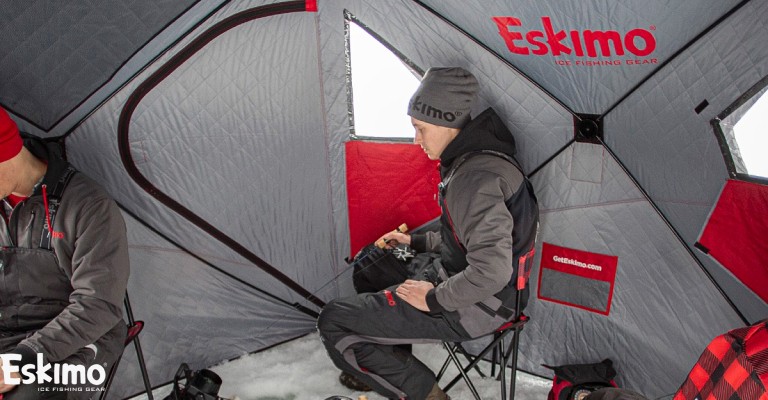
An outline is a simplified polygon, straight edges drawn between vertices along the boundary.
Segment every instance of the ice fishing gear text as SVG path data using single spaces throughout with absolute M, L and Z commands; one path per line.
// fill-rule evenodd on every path
M 11 364 L 11 362 L 17 362 L 21 360 L 21 355 L 17 354 L 1 354 L 3 377 L 5 383 L 13 385 L 38 383 L 39 384 L 45 384 L 49 383 L 58 384 L 71 384 L 80 385 L 84 384 L 95 385 L 101 385 L 106 379 L 107 374 L 103 366 L 97 364 L 86 367 L 82 365 L 62 364 L 53 364 L 43 362 L 43 355 L 38 353 L 36 364 L 28 364 L 21 366 Z M 12 376 L 15 373 L 21 374 L 21 378 Z

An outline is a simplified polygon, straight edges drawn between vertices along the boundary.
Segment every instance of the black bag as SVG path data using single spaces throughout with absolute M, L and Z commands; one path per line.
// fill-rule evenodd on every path
M 630 390 L 617 388 L 603 388 L 593 392 L 587 396 L 584 400 L 650 400 L 639 393 Z
M 353 285 L 357 293 L 364 293 L 377 292 L 405 281 L 409 276 L 407 265 L 409 260 L 416 254 L 407 245 L 401 244 L 394 249 L 386 248 L 382 249 L 373 244 L 369 244 L 359 251 L 357 255 L 352 259 L 353 269 Z
M 551 367 L 553 366 L 543 365 L 554 371 L 553 386 L 548 396 L 548 400 L 582 400 L 591 393 L 599 389 L 607 387 L 616 387 L 614 380 L 616 372 L 610 359 L 606 359 L 601 362 L 590 364 L 575 364 Z
M 195 371 L 190 370 L 186 363 L 182 363 L 177 371 L 173 381 L 172 392 L 163 400 L 229 400 L 218 397 L 218 392 L 222 382 L 221 378 L 213 371 L 206 369 Z M 183 385 L 180 382 L 183 378 L 185 381 Z

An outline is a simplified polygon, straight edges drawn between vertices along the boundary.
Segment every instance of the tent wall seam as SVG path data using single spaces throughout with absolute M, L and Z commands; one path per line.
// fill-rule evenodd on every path
M 645 189 L 641 186 L 639 182 L 634 176 L 618 158 L 609 146 L 600 140 L 601 144 L 632 182 L 641 193 L 675 237 L 683 246 L 692 259 L 699 267 L 703 271 L 705 275 L 712 283 L 724 299 L 737 315 L 746 325 L 751 325 L 747 319 L 736 306 L 729 296 L 725 292 L 710 273 L 696 256 L 691 248 L 685 241 L 677 230 L 671 223 L 667 217 L 654 201 L 650 197 Z
M 315 40 L 317 55 L 317 72 L 319 83 L 319 87 L 321 95 L 319 100 L 323 122 L 323 134 L 325 145 L 325 164 L 327 180 L 328 196 L 328 222 L 334 231 L 330 235 L 330 241 L 329 246 L 331 254 L 336 255 L 341 254 L 340 244 L 337 239 L 337 228 L 334 217 L 335 209 L 333 205 L 334 194 L 332 178 L 331 153 L 330 148 L 331 143 L 327 109 L 327 105 L 325 99 L 325 83 L 322 65 L 322 52 L 319 17 L 318 13 L 315 13 L 313 20 L 315 27 Z M 339 293 L 339 284 L 334 280 L 334 287 L 337 294 Z M 334 272 L 337 273 L 336 266 L 333 265 Z
M 623 102 L 666 66 L 678 57 L 685 51 L 729 17 L 752 0 L 744 0 L 738 4 L 715 21 L 703 31 L 694 37 L 666 60 L 660 64 L 644 78 L 633 87 L 624 95 L 611 106 L 601 115 L 596 119 L 601 120 L 611 112 Z

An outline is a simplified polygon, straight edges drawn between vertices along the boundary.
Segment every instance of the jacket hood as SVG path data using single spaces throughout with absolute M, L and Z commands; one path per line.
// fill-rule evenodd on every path
M 460 156 L 467 153 L 480 150 L 492 150 L 504 153 L 514 157 L 516 152 L 516 147 L 514 138 L 511 132 L 498 115 L 492 108 L 488 108 L 469 122 L 465 126 L 456 137 L 445 149 L 440 157 L 441 171 L 445 171 L 449 169 L 454 160 Z
M 24 146 L 33 155 L 37 158 L 47 163 L 47 169 L 42 183 L 49 187 L 54 187 L 62 172 L 69 165 L 63 156 L 63 152 L 61 147 L 58 143 L 44 140 L 36 136 L 25 133 L 22 133 L 22 137 Z M 32 195 L 40 195 L 40 185 Z

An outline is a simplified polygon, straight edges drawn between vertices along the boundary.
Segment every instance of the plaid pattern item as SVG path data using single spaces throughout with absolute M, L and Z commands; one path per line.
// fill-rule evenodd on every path
M 736 329 L 715 338 L 707 347 L 689 374 L 686 380 L 674 396 L 674 400 L 768 400 L 768 331 L 768 320 L 764 320 L 752 326 Z

